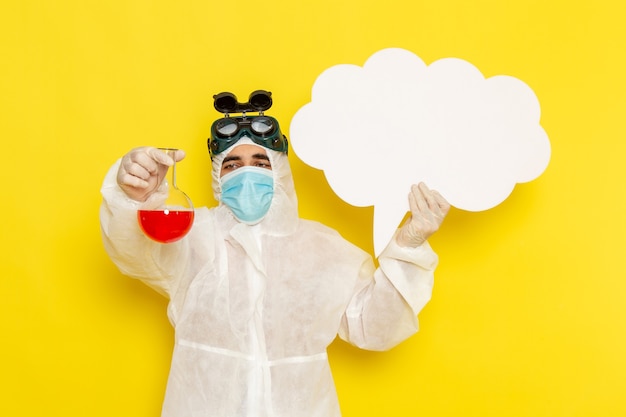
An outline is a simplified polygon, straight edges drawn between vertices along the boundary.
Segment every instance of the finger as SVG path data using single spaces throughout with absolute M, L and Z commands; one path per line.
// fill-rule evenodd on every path
M 431 211 L 439 212 L 440 207 L 434 194 L 435 192 L 431 190 L 427 187 L 425 183 L 421 182 L 418 187 L 429 207 Z
M 128 159 L 126 165 L 125 163 L 125 168 L 129 171 L 132 169 L 136 170 L 137 168 L 133 168 L 133 165 L 136 165 L 144 169 L 151 174 L 155 174 L 158 170 L 159 162 L 153 157 L 151 153 L 150 148 L 141 148 L 132 152 L 128 155 Z
M 156 148 L 150 147 L 146 149 L 146 154 L 154 161 L 162 165 L 168 166 L 172 166 L 174 163 L 174 159 L 165 152 Z
M 141 178 L 131 174 L 127 173 L 120 176 L 119 182 L 121 186 L 131 187 L 133 188 L 144 189 L 148 187 L 149 185 L 148 181 L 144 180 Z
M 415 201 L 418 211 L 423 212 L 427 211 L 429 208 L 428 204 L 421 190 L 419 185 L 413 185 L 411 188 L 411 193 Z
M 160 164 L 168 166 L 172 166 L 174 162 L 178 162 L 184 159 L 186 155 L 185 151 L 181 149 L 173 149 L 166 151 L 162 149 L 156 148 L 148 148 L 147 152 L 150 156 L 153 159 Z
M 138 163 L 132 163 L 125 168 L 126 173 L 143 180 L 147 181 L 153 173 L 150 172 L 147 168 L 143 166 Z M 154 168 L 156 169 L 156 164 Z
M 185 158 L 186 154 L 184 150 L 180 149 L 177 149 L 175 153 L 174 160 L 177 162 L 179 162 Z
M 411 213 L 415 213 L 419 211 L 418 205 L 412 189 L 411 190 L 408 195 L 409 208 L 411 212 Z
M 447 213 L 450 208 L 450 203 L 437 191 L 433 191 L 433 195 L 438 205 L 444 213 Z

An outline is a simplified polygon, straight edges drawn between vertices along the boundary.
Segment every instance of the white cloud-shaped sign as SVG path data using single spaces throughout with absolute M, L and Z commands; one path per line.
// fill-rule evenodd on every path
M 333 66 L 319 75 L 312 89 L 312 100 L 297 111 L 290 125 L 290 143 L 293 150 L 304 163 L 324 171 L 330 186 L 341 199 L 355 206 L 374 206 L 374 245 L 377 255 L 381 252 L 408 209 L 407 197 L 411 184 L 423 181 L 431 188 L 437 190 L 456 208 L 471 211 L 482 211 L 496 206 L 508 197 L 516 184 L 533 180 L 546 169 L 550 156 L 550 144 L 546 133 L 540 125 L 540 107 L 537 97 L 525 83 L 511 76 L 495 76 L 486 79 L 476 67 L 466 61 L 455 58 L 440 59 L 427 66 L 417 55 L 406 50 L 394 48 L 379 51 L 370 57 L 363 67 L 345 64 Z

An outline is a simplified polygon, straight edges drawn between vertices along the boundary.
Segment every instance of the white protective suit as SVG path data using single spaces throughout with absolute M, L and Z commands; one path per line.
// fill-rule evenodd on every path
M 212 209 L 197 208 L 193 227 L 186 237 L 176 243 L 162 244 L 149 240 L 138 228 L 136 210 L 140 204 L 129 199 L 115 181 L 119 161 L 109 171 L 102 186 L 103 202 L 100 215 L 105 248 L 122 273 L 139 279 L 169 298 L 168 316 L 175 329 L 175 345 L 162 413 L 162 417 L 233 417 L 240 416 L 329 417 L 340 416 L 339 406 L 325 350 L 337 335 L 352 344 L 365 349 L 387 350 L 418 331 L 417 314 L 430 299 L 437 256 L 426 243 L 417 248 L 402 248 L 392 240 L 379 258 L 380 267 L 376 269 L 370 255 L 345 240 L 335 231 L 318 223 L 298 218 L 296 197 L 287 155 L 267 150 L 272 165 L 275 193 L 269 212 L 259 224 L 250 226 L 238 222 L 224 204 Z M 213 188 L 218 202 L 220 195 L 219 174 L 225 151 L 213 163 Z

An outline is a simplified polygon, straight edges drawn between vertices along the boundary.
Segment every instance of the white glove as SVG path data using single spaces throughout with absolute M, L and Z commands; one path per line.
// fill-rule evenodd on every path
M 150 195 L 156 191 L 165 177 L 168 169 L 174 162 L 171 157 L 164 152 L 154 147 L 139 147 L 132 150 L 123 156 L 117 174 L 117 183 L 130 199 L 142 202 L 147 200 Z M 175 154 L 176 163 L 185 157 L 185 152 L 181 150 L 177 150 Z
M 413 185 L 409 194 L 409 204 L 411 213 L 411 217 L 407 220 L 396 235 L 396 241 L 400 246 L 409 247 L 417 247 L 421 245 L 434 233 L 438 230 L 450 208 L 450 204 L 437 191 L 429 189 L 423 182 L 418 185 Z

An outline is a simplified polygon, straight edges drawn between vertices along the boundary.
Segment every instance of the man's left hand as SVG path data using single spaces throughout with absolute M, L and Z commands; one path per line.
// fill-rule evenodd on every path
M 396 241 L 400 246 L 409 247 L 417 247 L 421 245 L 434 233 L 438 230 L 450 208 L 450 205 L 440 193 L 434 190 L 430 190 L 423 182 L 418 185 L 413 185 L 409 194 L 409 203 L 411 216 L 400 229 L 396 237 Z

